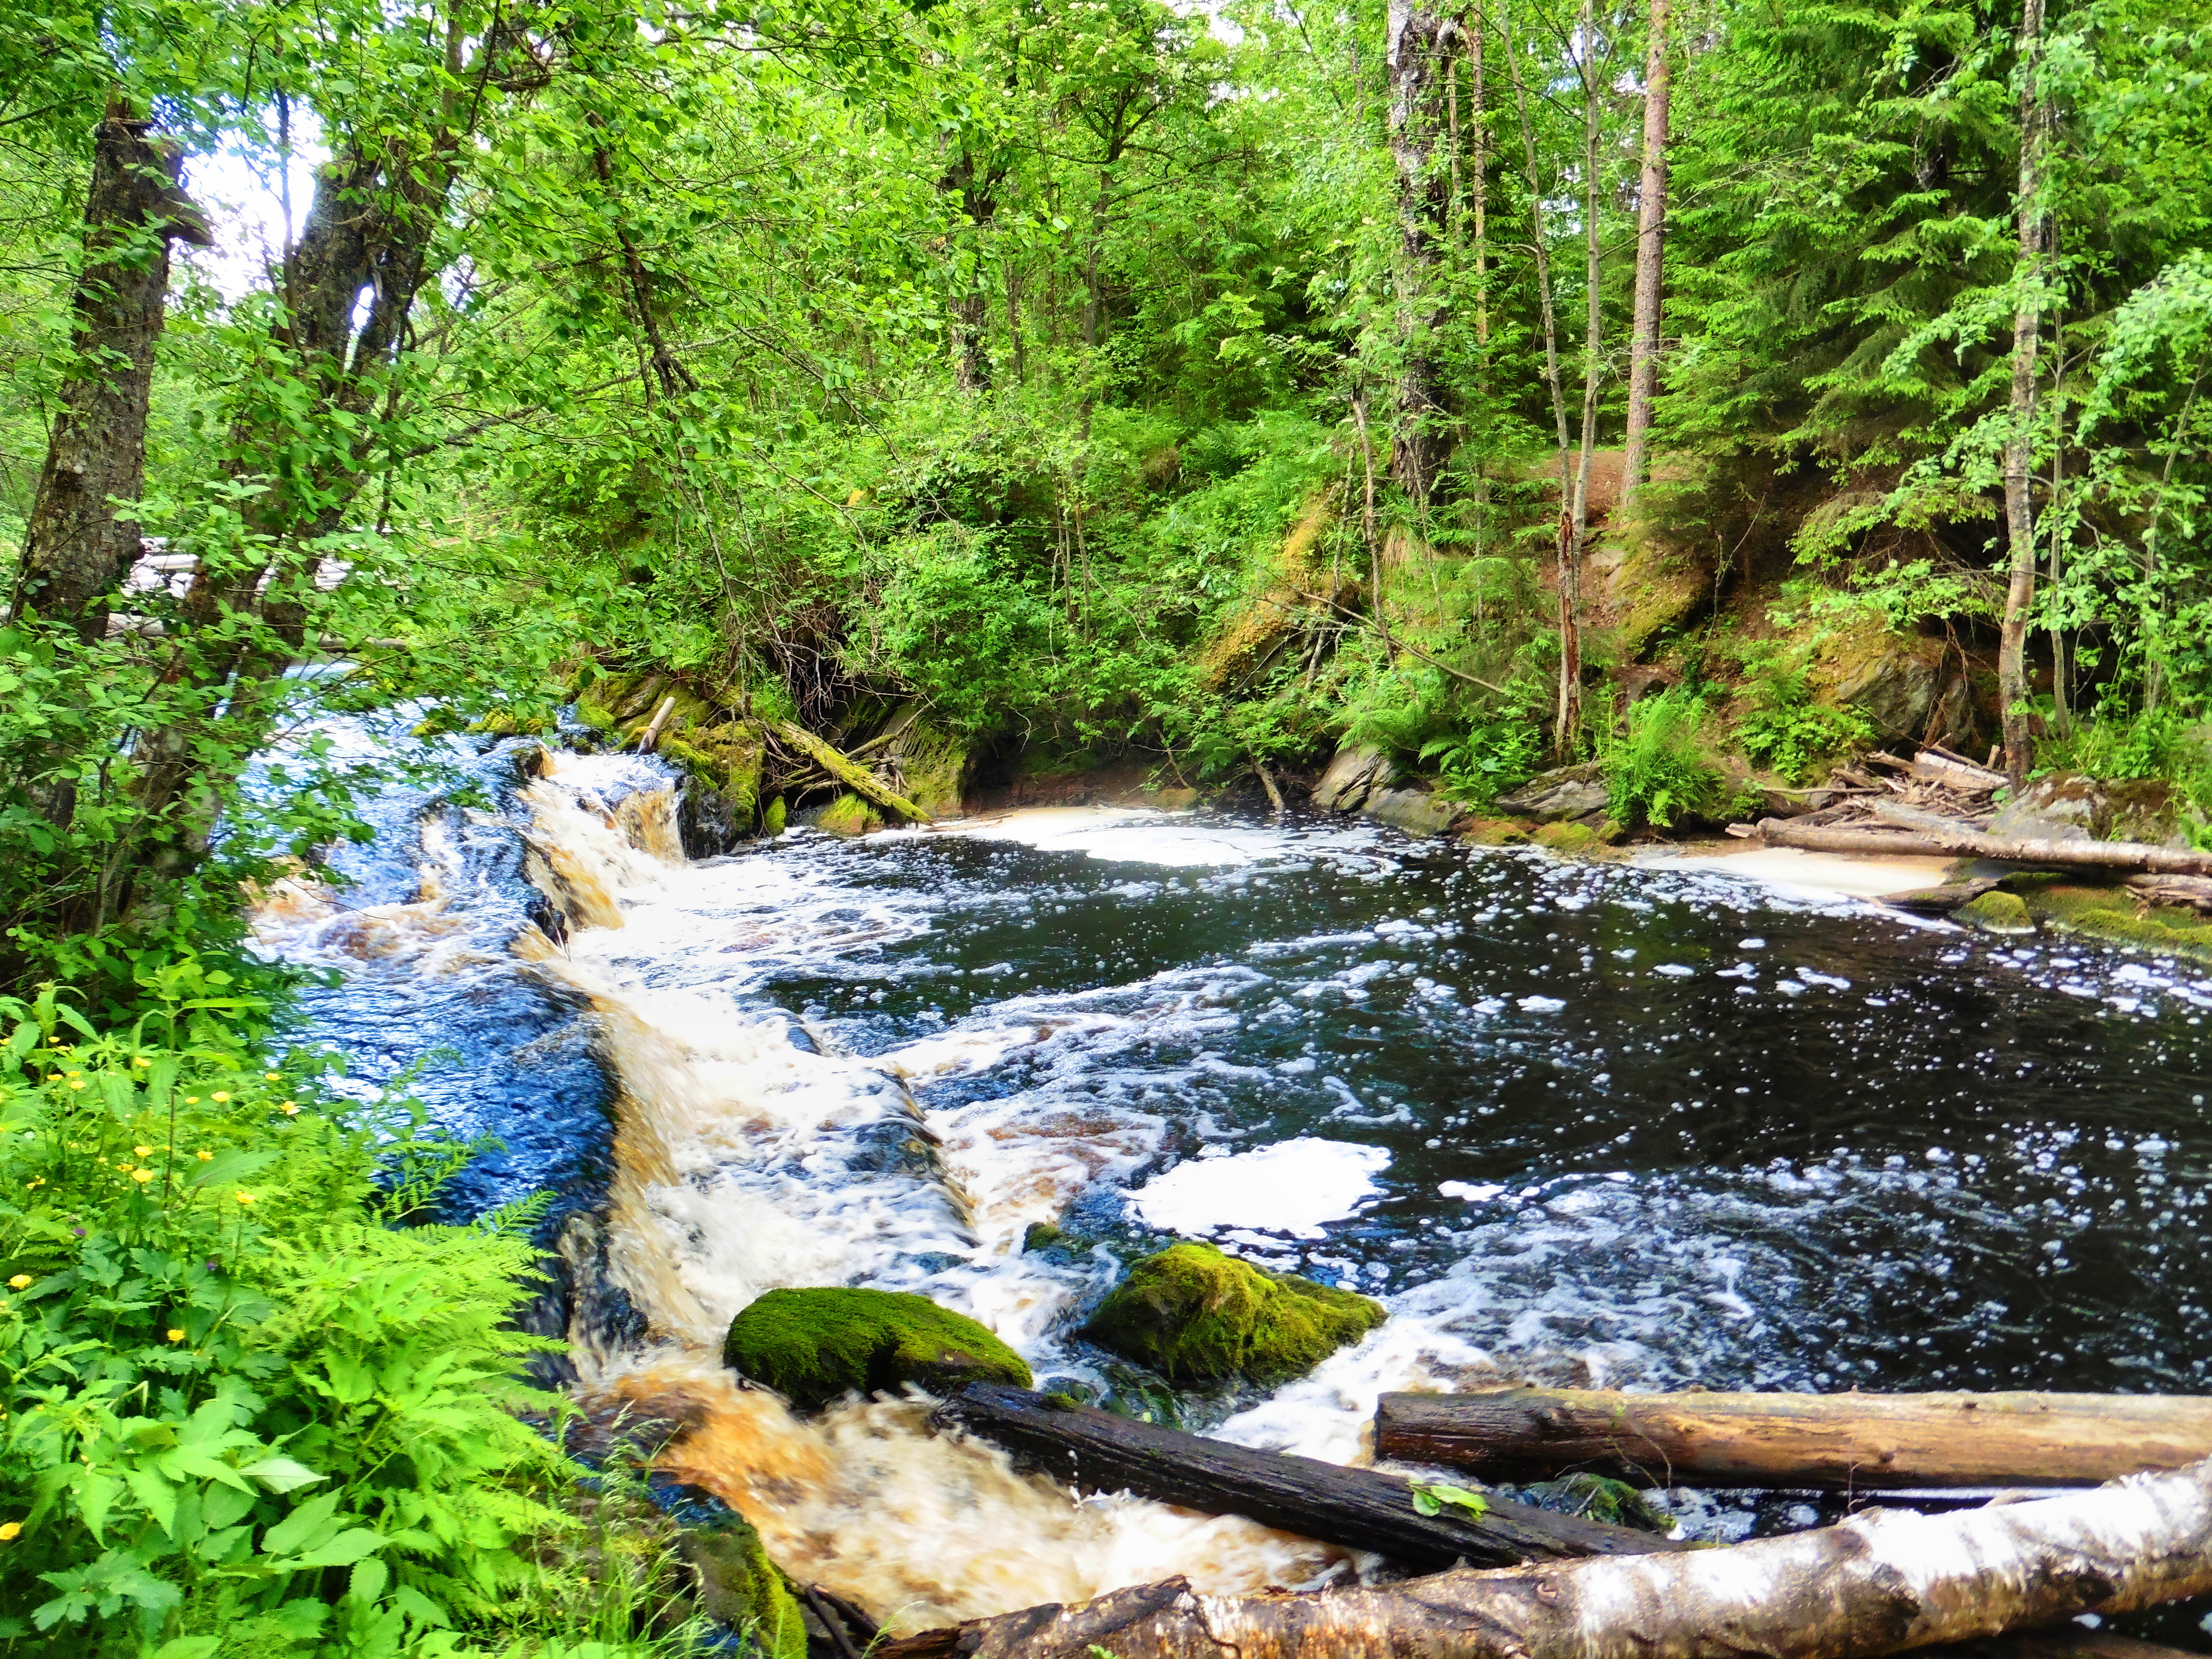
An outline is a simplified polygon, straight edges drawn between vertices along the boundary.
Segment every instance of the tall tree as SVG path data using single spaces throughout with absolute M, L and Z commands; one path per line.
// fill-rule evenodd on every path
M 2029 487 L 2037 445 L 2038 383 L 2044 258 L 2050 231 L 2041 198 L 2040 170 L 2045 114 L 2041 71 L 2044 0 L 2024 0 L 2018 51 L 2020 153 L 2016 201 L 2018 254 L 2008 434 L 2004 454 L 2004 508 L 2009 551 L 2009 575 L 2000 634 L 1998 684 L 2005 766 L 2015 788 L 2024 783 L 2032 759 L 2026 647 L 2039 555 Z
M 1649 0 L 1644 116 L 1633 313 L 1620 508 L 1624 519 L 1632 511 L 1648 466 L 1647 446 L 1661 347 L 1671 82 L 1668 0 Z
M 1449 450 L 1443 371 L 1437 334 L 1447 313 L 1441 301 L 1442 274 L 1451 206 L 1449 169 L 1441 165 L 1447 88 L 1443 68 L 1455 48 L 1457 26 L 1446 14 L 1409 0 L 1390 0 L 1387 15 L 1386 68 L 1391 91 L 1388 125 L 1396 178 L 1398 236 L 1397 389 L 1391 472 L 1415 503 L 1426 502 L 1440 479 Z
M 91 179 L 84 214 L 84 263 L 74 289 L 70 378 L 63 388 L 38 485 L 9 609 L 11 617 L 28 607 L 71 625 L 88 641 L 105 633 L 108 597 L 121 582 L 142 550 L 139 524 L 119 514 L 115 503 L 136 501 L 143 493 L 147 429 L 156 343 L 164 325 L 172 238 L 205 246 L 210 240 L 205 223 L 180 186 L 181 149 L 162 138 L 118 96 L 112 98 L 94 137 Z

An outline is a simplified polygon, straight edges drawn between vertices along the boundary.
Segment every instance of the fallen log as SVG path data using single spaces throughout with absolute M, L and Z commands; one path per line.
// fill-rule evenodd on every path
M 1235 1514 L 1320 1541 L 1375 1552 L 1410 1566 L 1433 1568 L 1462 1561 L 1493 1565 L 1589 1555 L 1671 1552 L 1688 1547 L 1652 1534 L 1492 1498 L 1480 1518 L 1448 1507 L 1433 1516 L 1416 1512 L 1410 1482 L 1402 1476 L 1247 1448 L 1128 1419 L 1023 1389 L 977 1382 L 962 1389 L 940 1407 L 936 1421 L 969 1429 L 1053 1477 L 1094 1492 L 1121 1491 L 1214 1514 Z
M 2185 1659 L 2183 1650 L 2069 1623 L 2047 1631 L 2037 1631 L 1927 1649 L 1922 1659 Z
M 1878 819 L 1905 829 L 1937 834 L 1964 833 L 1980 833 L 1974 823 L 1914 807 L 1899 801 L 1884 799 L 1871 802 L 1871 810 Z
M 2151 903 L 2192 908 L 2201 913 L 2212 914 L 2212 878 L 2168 875 L 2137 875 L 2125 878 L 2124 884 L 2144 901 Z
M 1547 1480 L 1567 1471 L 1591 1471 L 1643 1485 L 1844 1490 L 1987 1486 L 2092 1486 L 2144 1469 L 2173 1469 L 2212 1455 L 2212 1398 L 2051 1394 L 1648 1394 L 1516 1388 L 1466 1395 L 1383 1394 L 1377 1407 L 1377 1457 L 1467 1468 L 1492 1481 Z
M 1804 828 L 1794 821 L 1767 818 L 1759 824 L 1762 838 L 1771 844 L 1816 851 L 1915 856 L 1975 857 L 2038 866 L 2094 868 L 2168 874 L 2212 875 L 2212 854 L 2130 842 L 1997 837 L 1974 830 L 1889 830 L 1850 828 Z
M 1863 1659 L 1937 1644 L 1978 1640 L 2092 1613 L 2113 1613 L 2212 1591 L 2212 1463 L 2081 1492 L 1935 1517 L 1873 1510 L 1833 1527 L 1725 1547 L 1664 1555 L 1603 1558 L 1487 1571 L 1458 1570 L 1385 1587 L 1298 1595 L 1278 1591 L 1200 1596 L 1180 1577 L 1072 1605 L 1043 1606 L 895 1641 L 877 1650 L 877 1659 L 1090 1659 L 1099 1646 L 1118 1659 Z
M 773 729 L 781 740 L 804 754 L 827 774 L 876 805 L 908 822 L 930 823 L 930 814 L 883 784 L 872 773 L 812 733 L 790 722 L 773 722 Z
M 1923 750 L 1917 755 L 1910 768 L 1913 775 L 1919 780 L 1941 784 L 1966 794 L 1989 794 L 2007 784 L 2006 776 L 1943 753 Z

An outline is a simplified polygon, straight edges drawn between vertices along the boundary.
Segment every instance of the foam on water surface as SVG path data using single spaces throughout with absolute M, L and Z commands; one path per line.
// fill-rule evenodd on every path
M 1391 1162 L 1387 1149 L 1303 1136 L 1251 1151 L 1188 1161 L 1132 1191 L 1129 1205 L 1147 1224 L 1168 1233 L 1202 1233 L 1237 1228 L 1279 1232 L 1306 1240 L 1327 1237 L 1324 1224 L 1347 1219 L 1382 1191 L 1370 1177 Z

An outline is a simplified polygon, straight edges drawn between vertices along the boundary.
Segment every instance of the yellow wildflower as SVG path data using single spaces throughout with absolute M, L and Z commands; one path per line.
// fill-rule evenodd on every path
M 289 1101 L 286 1101 L 280 1103 L 279 1109 L 285 1115 L 289 1116 L 297 1115 L 300 1109 L 295 1103 Z
M 0 1523 L 0 1542 L 12 1541 L 21 1534 L 22 1528 L 20 1523 L 12 1522 Z
M 82 1091 L 86 1086 L 86 1083 L 81 1079 L 70 1080 L 69 1086 L 75 1091 Z
M 167 1333 L 167 1339 L 173 1343 L 180 1342 L 185 1339 L 186 1333 L 183 1329 L 172 1328 Z
M 155 1178 L 155 1172 L 148 1168 L 139 1168 L 132 1172 L 132 1180 L 142 1184 L 149 1182 Z
M 137 1067 L 143 1068 L 150 1068 L 152 1063 L 151 1060 L 144 1056 L 134 1057 L 133 1065 Z
M 185 1103 L 191 1104 L 199 1103 L 199 1097 L 194 1096 L 189 1096 L 185 1097 Z
M 134 1147 L 134 1152 L 137 1156 L 143 1158 L 152 1155 L 153 1149 L 150 1146 L 141 1145 Z
M 219 1103 L 228 1102 L 231 1097 L 228 1091 L 216 1091 L 210 1097 L 213 1101 Z
M 210 1151 L 202 1150 L 196 1154 L 198 1161 L 205 1162 L 213 1160 L 214 1155 Z
M 33 1283 L 33 1277 L 27 1273 L 19 1273 L 9 1279 L 8 1282 L 9 1287 L 19 1291 L 27 1288 Z
M 255 1195 L 244 1191 L 240 1191 L 236 1194 L 237 1201 L 243 1205 L 250 1206 L 257 1200 Z
M 272 1081 L 280 1079 L 280 1073 L 272 1071 L 264 1073 L 264 1079 Z

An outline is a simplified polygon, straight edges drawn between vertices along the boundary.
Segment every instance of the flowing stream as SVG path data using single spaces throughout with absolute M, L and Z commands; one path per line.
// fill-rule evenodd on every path
M 339 857 L 350 886 L 284 883 L 259 912 L 263 950 L 337 975 L 305 997 L 311 1036 L 348 1057 L 347 1089 L 370 1091 L 432 1056 L 407 1085 L 453 1133 L 500 1137 L 447 1195 L 460 1214 L 550 1189 L 580 1389 L 697 1421 L 665 1462 L 753 1518 L 781 1562 L 906 1630 L 1184 1572 L 1203 1589 L 1310 1585 L 1373 1569 L 1367 1558 L 1128 1498 L 1078 1499 L 975 1443 L 928 1435 L 926 1402 L 878 1401 L 803 1422 L 719 1366 L 721 1332 L 750 1298 L 774 1286 L 854 1284 L 920 1291 L 990 1324 L 1037 1370 L 1127 1396 L 1142 1382 L 1070 1331 L 1127 1256 L 1181 1235 L 1378 1297 L 1391 1319 L 1294 1385 L 1178 1401 L 1185 1421 L 1237 1442 L 1355 1462 L 1378 1390 L 1516 1379 L 1644 1388 L 2212 1389 L 2204 1047 L 2212 970 L 2068 939 L 1997 940 L 1711 869 L 1589 866 L 1336 825 L 1070 809 L 841 842 L 808 831 L 694 863 L 680 849 L 672 777 L 655 761 L 441 741 L 480 793 L 394 787 L 374 802 L 378 842 Z M 1686 1494 L 1673 1500 L 1690 1530 L 1732 1538 L 1775 1516 Z M 1050 1248 L 1024 1249 L 1037 1222 L 1063 1230 Z

